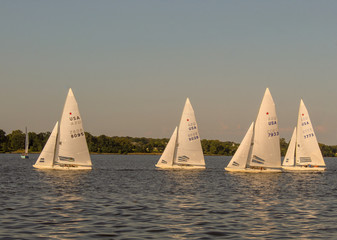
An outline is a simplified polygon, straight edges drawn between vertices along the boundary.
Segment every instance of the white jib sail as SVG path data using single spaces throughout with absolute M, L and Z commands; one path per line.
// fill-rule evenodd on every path
M 204 156 L 202 150 L 201 143 L 194 111 L 191 104 L 189 99 L 187 98 L 182 115 L 180 123 L 178 128 L 177 145 L 176 155 L 174 158 L 174 164 L 182 165 L 205 166 Z
M 307 110 L 304 104 L 303 100 L 301 100 L 299 110 L 298 120 L 297 127 L 297 134 L 296 157 L 296 165 L 308 165 L 308 164 L 320 166 L 325 166 L 325 163 L 317 141 L 309 115 Z
M 286 166 L 294 166 L 295 164 L 295 155 L 296 137 L 296 127 L 295 127 L 290 141 L 288 147 L 286 154 L 284 158 L 283 164 L 281 165 Z
M 156 167 L 168 167 L 173 165 L 173 160 L 175 151 L 177 136 L 177 127 L 176 127 L 166 147 L 157 164 L 156 163 Z
M 85 166 L 90 166 L 92 165 L 85 136 L 85 134 L 82 123 L 82 119 L 79 110 L 77 102 L 73 93 L 70 88 L 66 99 L 62 115 L 60 122 L 60 137 L 59 154 L 57 162 L 65 164 L 69 164 Z
M 56 152 L 56 148 L 58 136 L 58 130 L 59 124 L 60 123 L 56 122 L 51 134 L 48 139 L 47 142 L 44 147 L 36 162 L 34 166 L 48 167 L 52 167 L 53 165 L 54 160 Z
M 268 167 L 279 168 L 281 167 L 280 148 L 280 142 L 278 125 L 278 121 L 274 102 L 270 92 L 268 88 L 267 88 L 264 95 L 254 127 L 254 140 L 253 144 L 251 157 L 249 165 L 257 167 Z
M 246 134 L 237 150 L 229 163 L 227 167 L 228 168 L 242 169 L 246 168 L 248 157 L 250 150 L 252 142 L 253 131 L 254 121 L 250 126 Z
M 25 140 L 25 154 L 27 155 L 28 154 L 29 144 L 29 138 L 27 130 L 27 126 L 25 129 L 25 135 L 26 133 Z

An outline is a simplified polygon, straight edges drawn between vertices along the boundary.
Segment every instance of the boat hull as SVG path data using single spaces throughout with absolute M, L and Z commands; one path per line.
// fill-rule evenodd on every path
M 75 165 L 71 166 L 59 165 L 49 166 L 45 166 L 33 165 L 34 168 L 46 170 L 90 170 L 93 168 L 90 166 L 77 166 Z
M 185 165 L 176 165 L 168 166 L 154 165 L 159 169 L 163 169 L 168 170 L 172 169 L 177 170 L 175 169 L 186 170 L 199 170 L 197 169 L 201 170 L 206 168 L 205 166 L 201 166 Z
M 226 168 L 224 169 L 229 172 L 233 172 L 250 173 L 278 173 L 282 172 L 282 169 L 273 168 L 257 169 L 246 168 L 242 169 Z
M 295 171 L 312 172 L 316 172 L 320 171 L 319 172 L 327 170 L 326 169 L 326 167 L 313 167 L 297 166 L 284 166 L 282 167 L 283 171 Z

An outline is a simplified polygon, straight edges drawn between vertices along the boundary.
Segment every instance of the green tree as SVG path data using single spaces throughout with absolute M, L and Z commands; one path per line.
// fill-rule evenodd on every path
M 7 141 L 7 137 L 5 131 L 4 132 L 1 128 L 0 131 L 0 152 L 4 152 L 8 151 Z
M 98 136 L 94 136 L 87 132 L 85 133 L 88 146 L 90 152 L 99 153 L 117 153 L 121 154 L 136 153 L 162 153 L 170 139 L 164 138 L 160 139 L 148 138 L 119 137 L 117 136 L 109 137 L 105 135 Z M 229 141 L 224 142 L 217 140 L 212 140 L 202 139 L 201 143 L 204 154 L 215 154 L 220 155 L 233 156 L 240 144 Z M 7 152 L 21 150 L 24 148 L 25 135 L 22 131 L 18 130 L 13 131 L 12 133 L 7 135 L 4 131 L 0 129 L 0 152 Z M 39 152 L 43 149 L 50 135 L 50 132 L 45 132 L 39 133 L 29 132 L 30 146 L 30 151 Z M 318 144 L 324 157 L 334 157 L 337 153 L 337 146 L 330 146 L 323 144 Z M 288 148 L 288 144 L 284 138 L 280 138 L 281 155 L 284 156 Z
M 9 144 L 12 151 L 16 151 L 22 149 L 24 149 L 25 139 L 25 134 L 20 130 L 13 130 L 12 133 L 8 135 L 9 141 L 10 144 Z
M 285 156 L 289 143 L 286 142 L 284 138 L 280 138 L 280 142 L 281 156 Z
M 98 152 L 97 139 L 97 137 L 95 137 L 89 133 L 87 132 L 85 132 L 86 139 L 88 146 L 89 152 Z

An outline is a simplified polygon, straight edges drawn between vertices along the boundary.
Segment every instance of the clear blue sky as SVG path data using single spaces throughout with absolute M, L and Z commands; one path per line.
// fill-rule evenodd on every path
M 302 97 L 307 107 L 319 141 L 328 144 L 337 144 L 337 13 L 337 1 L 286 0 L 282 1 L 196 1 L 138 1 L 108 1 L 62 0 L 52 1 L 36 0 L 32 1 L 2 0 L 0 4 L 0 128 L 8 133 L 16 129 L 23 129 L 27 125 L 30 131 L 38 132 L 51 131 L 55 123 L 60 117 L 68 88 L 72 87 L 79 104 L 85 130 L 95 135 L 105 134 L 109 136 L 169 137 L 179 121 L 186 97 L 189 97 L 194 108 L 202 138 L 237 141 L 241 141 L 251 122 L 255 119 L 265 88 L 269 87 L 274 99 L 279 120 L 280 135 L 288 140 L 296 123 L 299 104 Z

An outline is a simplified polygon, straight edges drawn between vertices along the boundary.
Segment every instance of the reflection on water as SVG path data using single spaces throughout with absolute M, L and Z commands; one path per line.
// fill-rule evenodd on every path
M 39 222 L 39 225 L 46 226 L 43 232 L 38 234 L 39 237 L 43 238 L 64 239 L 64 235 L 66 234 L 68 238 L 80 238 L 86 236 L 80 231 L 83 227 L 83 223 L 88 219 L 82 215 L 83 208 L 82 205 L 84 201 L 82 191 L 84 190 L 83 183 L 85 183 L 89 173 L 88 171 L 68 171 L 46 170 L 42 170 L 34 169 L 37 173 L 39 180 L 39 184 L 43 184 L 47 191 L 37 199 L 40 203 L 39 207 L 42 211 L 45 211 L 45 216 L 43 216 Z
M 333 239 L 337 233 L 335 222 L 337 215 L 337 181 L 336 177 L 337 159 L 326 159 L 328 171 L 321 173 L 297 173 L 255 174 L 239 173 L 233 174 L 224 172 L 224 168 L 231 158 L 216 157 L 206 157 L 207 169 L 202 171 L 157 171 L 153 165 L 158 161 L 158 156 L 92 155 L 94 167 L 93 171 L 40 171 L 33 169 L 31 165 L 35 162 L 34 155 L 28 160 L 22 160 L 13 155 L 0 155 L 0 211 L 2 215 L 0 219 L 0 238 L 33 239 L 154 239 L 251 239 L 280 238 L 299 239 L 328 238 Z
M 163 223 L 161 225 L 165 226 L 166 231 L 170 230 L 174 233 L 170 236 L 175 239 L 183 239 L 183 235 L 193 235 L 196 231 L 200 231 L 200 226 L 194 224 L 194 219 L 198 217 L 200 213 L 198 212 L 206 210 L 205 209 L 202 204 L 198 202 L 198 197 L 197 195 L 198 189 L 202 188 L 200 178 L 202 178 L 203 170 L 163 170 L 160 191 L 162 193 L 165 200 L 162 206 L 163 209 L 167 209 L 161 217 Z M 189 214 L 182 214 L 187 213 Z

